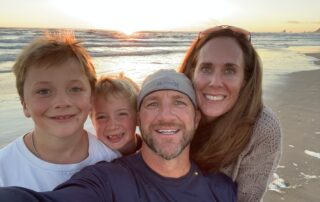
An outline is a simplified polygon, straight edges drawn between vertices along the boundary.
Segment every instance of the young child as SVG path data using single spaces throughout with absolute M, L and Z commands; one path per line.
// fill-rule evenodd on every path
M 33 119 L 35 129 L 12 142 L 0 151 L 0 186 L 20 186 L 39 191 L 47 191 L 70 178 L 74 173 L 86 166 L 103 160 L 110 161 L 120 154 L 111 150 L 84 129 L 84 124 L 92 107 L 92 94 L 96 81 L 96 73 L 90 57 L 86 50 L 76 40 L 72 33 L 57 33 L 55 34 L 48 34 L 44 37 L 37 39 L 25 48 L 14 64 L 13 71 L 16 77 L 16 85 L 25 116 Z
M 136 98 L 139 91 L 139 88 L 137 84 L 129 78 L 124 76 L 122 73 L 118 76 L 108 77 L 104 76 L 99 79 L 96 85 L 94 96 L 94 102 L 91 116 L 92 122 L 96 130 L 97 136 L 104 144 L 111 148 L 119 151 L 123 155 L 128 155 L 134 153 L 140 149 L 142 142 L 140 136 L 135 133 L 137 123 Z

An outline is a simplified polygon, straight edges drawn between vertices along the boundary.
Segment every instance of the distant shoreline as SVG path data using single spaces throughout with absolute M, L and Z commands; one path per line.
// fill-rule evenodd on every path
M 71 27 L 12 27 L 0 26 L 0 29 L 25 29 L 44 30 L 85 30 L 89 31 L 91 30 L 104 31 L 117 32 L 121 32 L 123 31 L 119 30 L 104 28 L 95 28 Z M 308 34 L 312 33 L 319 34 L 320 32 L 320 27 L 318 30 L 312 31 L 294 31 L 296 32 L 290 31 L 283 31 L 285 30 L 279 31 L 249 31 L 252 33 L 275 33 L 294 34 L 301 34 L 305 33 Z M 199 32 L 203 29 L 195 30 L 185 30 L 181 29 L 173 30 L 168 30 L 162 29 L 164 30 L 139 30 L 132 33 L 147 32 L 153 33 L 158 32 L 176 32 L 195 33 Z

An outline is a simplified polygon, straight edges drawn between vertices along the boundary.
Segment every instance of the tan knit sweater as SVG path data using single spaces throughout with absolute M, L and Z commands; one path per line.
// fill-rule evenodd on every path
M 271 109 L 267 107 L 264 107 L 256 122 L 254 128 L 253 133 L 249 142 L 249 143 L 244 150 L 239 156 L 235 162 L 222 169 L 222 172 L 229 176 L 238 184 L 238 202 L 254 202 L 261 201 L 267 187 L 270 182 L 279 162 L 282 149 L 282 143 L 280 123 Z

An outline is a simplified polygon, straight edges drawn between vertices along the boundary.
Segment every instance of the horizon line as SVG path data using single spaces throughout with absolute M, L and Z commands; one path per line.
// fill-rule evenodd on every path
M 114 29 L 106 28 L 101 28 L 81 27 L 63 27 L 65 26 L 59 27 L 50 27 L 28 26 L 4 26 L 0 25 L 1 30 L 3 28 L 10 29 L 8 28 L 15 29 L 27 29 L 25 28 L 32 29 L 55 29 L 60 30 L 58 29 L 64 30 L 68 29 L 75 30 L 97 30 L 115 32 L 124 33 L 123 31 Z M 148 32 L 187 32 L 194 33 L 199 32 L 203 29 L 182 29 L 176 28 L 178 29 L 173 29 L 169 30 L 165 29 L 161 29 L 155 30 L 157 29 L 151 30 L 138 30 L 131 33 Z M 318 30 L 312 31 L 286 31 L 286 29 L 284 29 L 281 31 L 249 31 L 252 33 L 320 33 L 320 27 Z

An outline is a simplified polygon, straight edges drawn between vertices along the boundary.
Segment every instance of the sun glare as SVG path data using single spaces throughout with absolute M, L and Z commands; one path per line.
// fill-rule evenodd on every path
M 119 0 L 110 2 L 110 1 L 93 0 L 89 1 L 71 0 L 67 1 L 63 0 L 55 0 L 54 6 L 58 7 L 65 15 L 83 22 L 85 26 L 90 26 L 94 28 L 117 30 L 129 35 L 137 31 L 154 30 L 168 30 L 183 27 L 198 25 L 204 22 L 209 23 L 220 21 L 227 17 L 230 17 L 234 12 L 234 8 L 228 1 L 204 0 L 197 0 L 198 7 L 193 4 L 189 4 L 182 0 L 156 0 L 139 0 L 133 1 Z M 73 7 L 77 4 L 76 8 Z
M 133 34 L 137 31 L 139 30 L 129 29 L 131 28 L 128 29 L 124 28 L 123 27 L 121 31 L 120 29 L 120 31 L 129 36 Z

